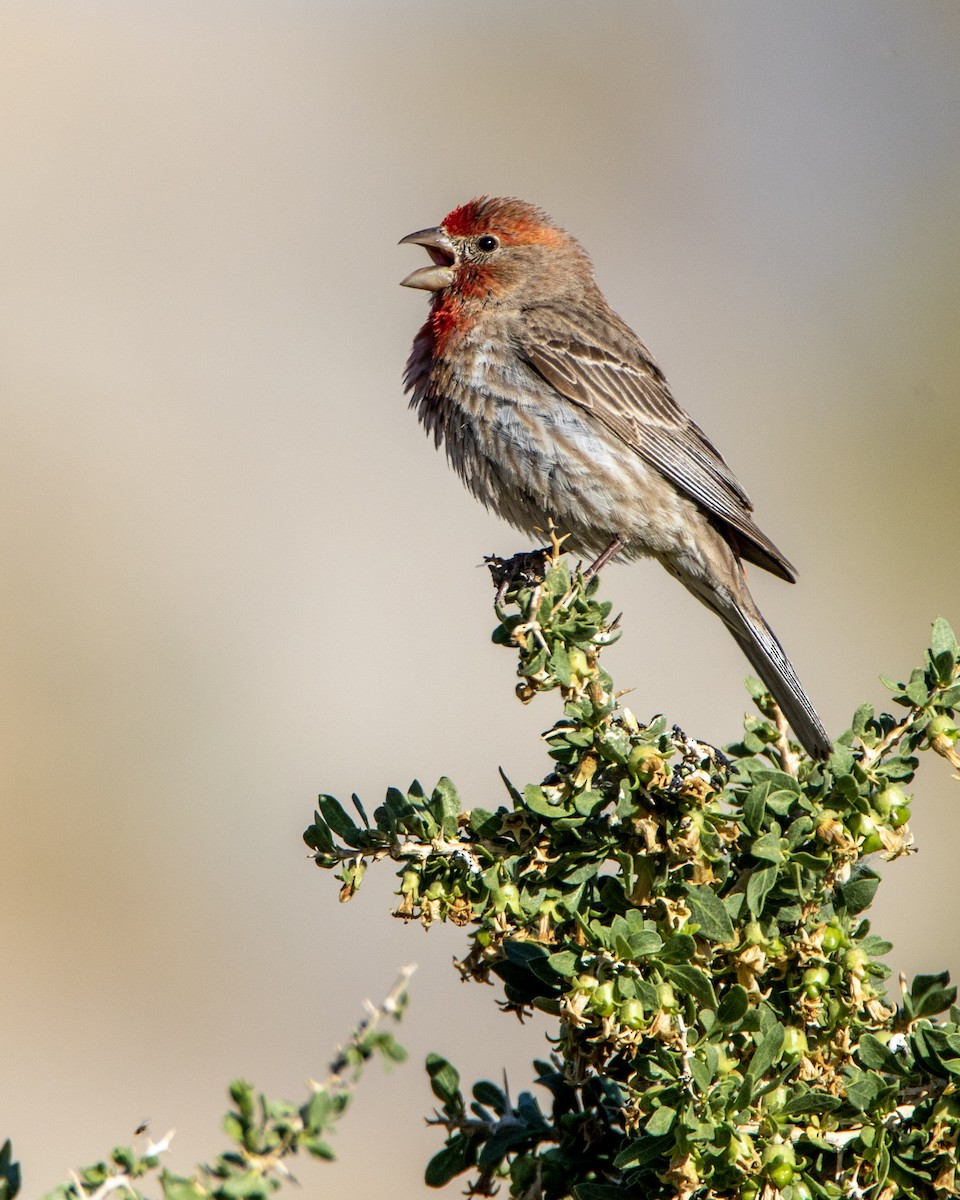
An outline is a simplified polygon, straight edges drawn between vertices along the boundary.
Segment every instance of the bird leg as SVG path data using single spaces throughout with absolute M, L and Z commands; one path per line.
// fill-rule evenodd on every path
M 584 580 L 589 580 L 598 572 L 613 558 L 624 548 L 625 542 L 619 537 L 615 537 L 592 564 L 587 568 L 583 575 Z

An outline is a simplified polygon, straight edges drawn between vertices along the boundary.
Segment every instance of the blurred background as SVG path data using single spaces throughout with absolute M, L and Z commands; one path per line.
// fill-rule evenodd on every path
M 299 1098 L 371 997 L 385 995 L 402 963 L 420 963 L 401 1036 L 412 1062 L 388 1074 L 374 1065 L 336 1139 L 336 1166 L 297 1165 L 307 1194 L 423 1195 L 422 1167 L 441 1139 L 420 1120 L 433 1107 L 421 1062 L 431 1048 L 452 1057 L 468 1081 L 507 1070 L 514 1093 L 527 1084 L 547 1026 L 499 1015 L 494 991 L 461 984 L 451 965 L 463 934 L 392 921 L 390 865 L 373 870 L 350 906 L 307 859 L 300 838 L 319 790 L 377 805 L 387 785 L 451 774 L 469 805 L 501 803 L 500 764 L 517 783 L 540 779 L 548 763 L 538 736 L 558 715 L 549 698 L 526 710 L 512 698 L 514 659 L 491 645 L 491 589 L 480 559 L 526 545 L 467 495 L 406 409 L 400 375 L 427 298 L 396 286 L 425 257 L 396 242 L 477 193 L 516 194 L 541 204 L 588 246 L 607 296 L 658 356 L 680 400 L 716 442 L 753 495 L 760 523 L 801 570 L 795 589 L 754 571 L 755 592 L 831 731 L 840 732 L 861 700 L 886 703 L 878 674 L 902 675 L 919 662 L 937 613 L 960 623 L 957 441 L 960 382 L 960 9 L 953 0 L 848 4 L 573 2 L 396 3 L 9 0 L 0 9 L 0 781 L 3 807 L 0 924 L 4 961 L 0 1135 L 12 1137 L 32 1197 L 129 1138 L 145 1116 L 155 1135 L 178 1128 L 169 1164 L 180 1171 L 220 1150 L 225 1083 L 243 1074 L 273 1095 Z M 625 613 L 626 634 L 606 660 L 641 718 L 660 711 L 702 738 L 726 742 L 739 731 L 747 667 L 721 625 L 652 563 L 607 570 L 604 590 Z M 885 868 L 874 928 L 895 940 L 895 971 L 959 969 L 957 786 L 945 761 L 928 756 L 913 811 L 919 854 Z

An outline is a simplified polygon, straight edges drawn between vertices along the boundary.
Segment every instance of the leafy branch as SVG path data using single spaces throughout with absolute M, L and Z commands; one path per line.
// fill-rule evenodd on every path
M 657 718 L 642 723 L 623 703 L 599 657 L 621 631 L 594 579 L 571 572 L 555 552 L 491 563 L 497 585 L 495 642 L 517 653 L 520 700 L 559 690 L 564 713 L 543 738 L 554 767 L 541 782 L 517 788 L 505 776 L 506 804 L 463 808 L 452 782 L 390 790 L 370 821 L 354 796 L 355 817 L 326 795 L 305 838 L 320 866 L 336 870 L 349 900 L 371 861 L 394 860 L 400 876 L 398 917 L 463 925 L 469 943 L 458 968 L 466 979 L 503 981 L 503 1008 L 522 1016 L 535 1008 L 557 1019 L 551 1056 L 533 1065 L 549 1104 L 481 1080 L 466 1098 L 454 1067 L 434 1055 L 427 1064 L 447 1142 L 426 1170 L 432 1186 L 469 1172 L 471 1193 L 489 1195 L 502 1180 L 522 1200 L 783 1196 L 785 1200 L 855 1196 L 930 1198 L 953 1193 L 960 1119 L 960 1014 L 946 973 L 921 976 L 892 1001 L 885 991 L 887 942 L 871 932 L 865 915 L 880 881 L 870 856 L 894 859 L 911 850 L 909 786 L 927 749 L 960 766 L 955 710 L 960 704 L 957 640 L 946 621 L 937 620 L 924 662 L 905 683 L 886 681 L 905 716 L 898 718 L 863 704 L 826 763 L 813 762 L 790 739 L 781 715 L 759 683 L 747 681 L 759 713 L 746 720 L 742 739 L 723 753 Z
M 356 1086 L 368 1061 L 378 1055 L 388 1062 L 402 1062 L 407 1054 L 384 1025 L 388 1020 L 399 1021 L 407 1005 L 409 980 L 415 967 L 404 967 L 390 992 L 379 1005 L 367 1004 L 365 1014 L 344 1046 L 338 1050 L 323 1082 L 309 1081 L 309 1098 L 299 1105 L 257 1096 L 252 1085 L 239 1079 L 228 1088 L 232 1104 L 222 1123 L 233 1145 L 210 1165 L 200 1165 L 192 1176 L 179 1176 L 161 1166 L 161 1156 L 168 1151 L 174 1130 L 155 1142 L 144 1127 L 136 1131 L 133 1145 L 114 1148 L 108 1158 L 73 1173 L 70 1181 L 50 1192 L 46 1200 L 105 1200 L 109 1195 L 145 1200 L 144 1181 L 153 1181 L 164 1200 L 261 1200 L 273 1194 L 284 1181 L 295 1181 L 287 1164 L 300 1150 L 325 1161 L 335 1158 L 327 1139 L 350 1104 Z M 0 1200 L 12 1200 L 20 1188 L 19 1170 L 11 1183 L 9 1141 L 0 1153 Z

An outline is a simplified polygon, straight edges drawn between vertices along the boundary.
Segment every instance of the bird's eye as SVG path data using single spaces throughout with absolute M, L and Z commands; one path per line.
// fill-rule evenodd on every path
M 489 253 L 496 249 L 499 245 L 499 239 L 490 234 L 480 236 L 476 243 L 478 249 L 482 252 Z

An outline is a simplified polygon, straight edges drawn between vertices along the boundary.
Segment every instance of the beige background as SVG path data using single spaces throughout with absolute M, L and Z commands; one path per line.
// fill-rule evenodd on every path
M 515 1092 L 544 1048 L 541 1029 L 498 1015 L 493 992 L 460 985 L 450 965 L 464 938 L 391 921 L 389 867 L 373 872 L 354 904 L 338 907 L 334 881 L 306 862 L 300 838 L 320 789 L 377 803 L 387 785 L 451 774 L 470 803 L 499 803 L 498 763 L 518 782 L 541 777 L 547 761 L 537 736 L 557 715 L 549 699 L 526 711 L 512 699 L 513 661 L 488 643 L 492 620 L 481 554 L 525 544 L 467 497 L 407 412 L 399 376 L 426 299 L 396 285 L 423 257 L 396 240 L 479 192 L 518 194 L 542 204 L 586 242 L 611 301 L 648 341 L 684 403 L 719 444 L 754 496 L 762 525 L 802 569 L 798 588 L 757 577 L 756 590 L 830 728 L 839 732 L 860 700 L 885 701 L 878 674 L 909 671 L 938 612 L 960 623 L 957 472 L 960 286 L 960 6 L 943 3 L 486 3 L 21 2 L 0 6 L 0 580 L 1 942 L 4 954 L 0 1134 L 12 1136 L 33 1197 L 128 1136 L 145 1115 L 157 1134 L 176 1125 L 175 1169 L 217 1152 L 225 1083 L 243 1073 L 273 1094 L 299 1097 L 368 997 L 384 993 L 402 962 L 421 963 L 403 1036 L 413 1061 L 388 1077 L 374 1067 L 337 1139 L 337 1166 L 300 1165 L 305 1193 L 420 1196 L 422 1164 L 440 1141 L 420 1120 L 432 1105 L 420 1064 L 429 1048 L 450 1054 L 470 1080 L 508 1068 Z M 625 611 L 627 634 L 608 660 L 640 715 L 662 710 L 700 737 L 724 741 L 738 731 L 745 664 L 720 626 L 653 565 L 608 570 L 605 589 Z M 956 870 L 960 814 L 945 762 L 926 761 L 914 814 L 920 854 L 889 869 L 874 923 L 898 942 L 890 963 L 908 973 L 960 965 Z

